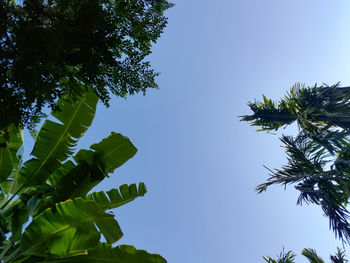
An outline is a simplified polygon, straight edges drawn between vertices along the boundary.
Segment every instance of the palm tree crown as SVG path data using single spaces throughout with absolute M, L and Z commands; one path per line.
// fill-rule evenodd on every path
M 300 128 L 297 136 L 282 136 L 281 141 L 287 154 L 287 164 L 280 169 L 270 170 L 270 176 L 266 182 L 256 187 L 259 194 L 273 184 L 280 184 L 284 185 L 295 184 L 295 188 L 301 192 L 297 204 L 310 203 L 319 205 L 330 221 L 330 226 L 337 236 L 344 241 L 350 242 L 350 226 L 349 222 L 350 214 L 346 208 L 350 195 L 350 87 L 341 87 L 337 84 L 333 86 L 307 87 L 297 83 L 290 90 L 284 98 L 276 103 L 264 96 L 264 102 L 256 102 L 248 104 L 254 114 L 242 116 L 242 121 L 248 121 L 254 126 L 259 126 L 266 131 L 276 130 L 296 122 Z
M 269 263 L 292 263 L 296 262 L 294 261 L 296 254 L 295 254 L 291 251 L 286 252 L 285 253 L 284 248 L 281 253 L 277 256 L 277 260 L 270 257 L 263 257 L 264 260 Z M 307 248 L 302 251 L 302 255 L 307 258 L 307 260 L 311 263 L 325 263 L 325 261 L 317 254 L 316 250 L 308 248 Z M 337 252 L 333 255 L 330 256 L 330 262 L 333 263 L 344 263 L 348 262 L 348 261 L 345 256 L 345 252 L 338 248 L 337 247 Z

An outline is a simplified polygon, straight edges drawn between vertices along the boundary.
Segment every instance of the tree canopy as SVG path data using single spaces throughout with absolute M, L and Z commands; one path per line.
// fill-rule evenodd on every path
M 165 0 L 25 0 L 21 1 L 8 0 L 0 2 L 0 130 L 11 124 L 24 126 L 37 121 L 42 115 L 44 105 L 54 107 L 56 99 L 65 95 L 73 101 L 77 101 L 91 88 L 107 107 L 111 93 L 121 97 L 139 92 L 145 93 L 148 88 L 157 88 L 155 78 L 158 74 L 151 67 L 149 62 L 145 61 L 145 57 L 151 53 L 151 46 L 159 37 L 167 23 L 167 18 L 162 13 L 173 5 Z

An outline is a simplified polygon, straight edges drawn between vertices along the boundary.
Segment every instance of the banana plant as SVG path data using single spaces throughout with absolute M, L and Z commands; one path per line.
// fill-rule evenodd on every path
M 31 153 L 31 159 L 22 162 L 22 150 L 23 138 L 21 129 L 12 126 L 0 132 L 0 261 L 6 263 L 59 262 L 94 262 L 99 261 L 121 263 L 143 262 L 148 263 L 161 263 L 167 261 L 159 255 L 148 253 L 128 245 L 112 246 L 124 236 L 118 223 L 112 214 L 107 211 L 125 204 L 146 193 L 146 188 L 143 183 L 126 185 L 104 192 L 90 192 L 93 188 L 115 170 L 135 155 L 137 150 L 128 138 L 120 134 L 112 132 L 108 137 L 86 149 L 82 149 L 75 153 L 76 145 L 93 121 L 98 99 L 94 92 L 89 92 L 80 101 L 72 102 L 64 98 L 58 99 L 55 110 L 51 114 L 52 118 L 45 121 L 36 138 L 34 147 Z

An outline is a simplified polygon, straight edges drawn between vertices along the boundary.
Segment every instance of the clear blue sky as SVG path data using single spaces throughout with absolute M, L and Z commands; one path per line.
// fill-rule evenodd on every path
M 274 256 L 280 252 L 283 246 L 298 253 L 305 247 L 315 248 L 324 259 L 340 245 L 328 228 L 328 221 L 319 207 L 309 206 L 302 207 L 296 206 L 297 191 L 291 186 L 285 192 L 282 187 L 274 187 L 259 196 L 254 191 L 255 186 L 267 179 L 267 172 L 262 165 L 277 169 L 286 161 L 277 136 L 257 132 L 246 123 L 239 122 L 237 116 L 249 113 L 246 102 L 261 98 L 261 94 L 278 99 L 294 82 L 303 82 L 309 85 L 325 83 L 332 84 L 341 81 L 343 85 L 350 85 L 350 22 L 349 18 L 350 2 L 345 0 L 334 1 L 324 0 L 216 0 L 176 0 L 176 6 L 167 12 L 169 19 L 168 27 L 154 48 L 150 58 L 154 67 L 161 72 L 158 82 L 161 89 L 151 91 L 144 97 L 140 95 L 130 97 L 126 100 L 113 98 L 111 107 L 107 109 L 100 105 L 93 125 L 79 145 L 85 147 L 104 138 L 112 131 L 119 132 L 129 137 L 138 149 L 137 155 L 97 188 L 106 190 L 124 183 L 145 182 L 149 191 L 146 196 L 114 211 L 125 235 L 119 244 L 133 244 L 138 248 L 161 254 L 171 263 L 208 263 L 263 262 L 261 256 Z M 300 255 L 295 262 L 307 262 Z

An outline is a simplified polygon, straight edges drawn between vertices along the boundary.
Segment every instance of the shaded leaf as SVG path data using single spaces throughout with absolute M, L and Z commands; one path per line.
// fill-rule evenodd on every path
M 12 126 L 5 130 L 0 132 L 0 183 L 8 178 L 12 172 L 15 167 L 16 169 L 19 164 L 21 156 L 21 153 L 18 152 L 23 143 L 23 136 L 22 131 Z
M 98 143 L 91 145 L 90 148 L 94 150 L 98 155 L 98 159 L 103 162 L 104 168 L 107 173 L 110 173 L 123 164 L 132 157 L 136 154 L 137 150 L 133 145 L 128 138 L 118 133 L 112 132 L 109 136 Z
M 66 258 L 56 258 L 48 259 L 44 261 L 37 261 L 40 262 L 46 262 L 50 263 L 59 262 L 69 262 L 84 263 L 99 262 L 122 263 L 165 263 L 167 262 L 164 258 L 157 254 L 151 254 L 143 250 L 138 250 L 134 247 L 129 245 L 123 245 L 116 247 L 112 248 L 109 244 L 101 243 L 97 248 L 89 250 L 87 255 L 80 255 L 72 257 Z

